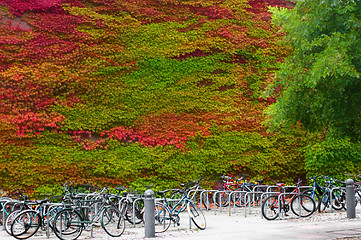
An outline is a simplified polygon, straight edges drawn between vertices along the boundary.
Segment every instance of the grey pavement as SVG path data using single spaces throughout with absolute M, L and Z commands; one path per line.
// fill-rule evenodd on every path
M 297 218 L 291 215 L 281 220 L 268 221 L 261 218 L 259 211 L 253 210 L 254 214 L 245 217 L 244 212 L 239 213 L 229 216 L 228 211 L 218 212 L 215 216 L 214 212 L 205 212 L 207 223 L 207 230 L 196 230 L 193 224 L 189 229 L 189 218 L 185 212 L 181 217 L 181 224 L 178 228 L 172 225 L 168 231 L 161 234 L 157 234 L 155 239 L 202 240 L 210 240 L 215 239 L 219 240 L 226 239 L 274 240 L 303 239 L 313 239 L 317 240 L 353 238 L 361 236 L 361 213 L 358 209 L 355 219 L 348 219 L 345 212 L 317 213 L 308 218 Z M 112 238 L 107 236 L 102 229 L 94 229 L 92 239 L 90 231 L 84 231 L 79 239 L 105 240 L 112 239 L 126 239 L 133 240 L 144 239 L 144 227 L 141 226 L 134 228 L 128 225 L 124 234 L 118 238 Z M 36 240 L 47 240 L 45 232 L 41 231 L 38 235 L 30 238 Z M 14 238 L 10 236 L 4 231 L 0 231 L 0 240 L 9 240 Z M 53 240 L 57 239 L 55 235 L 51 232 L 49 240 Z

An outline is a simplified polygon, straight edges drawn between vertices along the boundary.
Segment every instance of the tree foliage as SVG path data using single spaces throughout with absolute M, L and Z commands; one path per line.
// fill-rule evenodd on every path
M 267 111 L 270 125 L 276 128 L 287 126 L 300 122 L 310 131 L 326 131 L 329 137 L 335 138 L 348 136 L 354 140 L 360 140 L 361 134 L 361 110 L 359 106 L 361 102 L 361 82 L 360 75 L 361 63 L 360 59 L 361 47 L 361 30 L 361 4 L 357 1 L 337 1 L 329 0 L 323 1 L 319 0 L 313 1 L 306 0 L 298 3 L 294 9 L 272 8 L 273 22 L 281 28 L 283 32 L 287 32 L 285 39 L 286 43 L 292 46 L 294 50 L 291 56 L 286 59 L 277 75 L 275 84 L 271 88 L 273 96 L 279 95 L 277 102 L 269 107 Z

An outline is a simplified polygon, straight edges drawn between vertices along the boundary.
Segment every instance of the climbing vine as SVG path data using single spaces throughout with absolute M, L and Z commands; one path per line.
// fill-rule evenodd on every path
M 45 190 L 39 187 L 42 183 L 49 190 L 52 184 L 59 185 L 66 180 L 77 182 L 87 181 L 98 185 L 111 184 L 141 185 L 150 181 L 164 187 L 202 175 L 213 176 L 231 171 L 235 173 L 246 171 L 256 178 L 271 172 L 277 177 L 291 180 L 294 174 L 303 174 L 301 149 L 307 137 L 295 134 L 269 134 L 262 124 L 264 108 L 277 100 L 273 98 L 263 99 L 261 95 L 265 88 L 272 80 L 274 72 L 292 49 L 277 42 L 283 36 L 270 22 L 269 5 L 287 6 L 285 1 L 243 0 L 204 1 L 150 0 L 131 1 L 125 0 L 56 0 L 50 1 L 26 0 L 0 0 L 0 15 L 2 19 L 0 39 L 0 100 L 0 133 L 1 139 L 0 162 L 0 176 L 4 189 L 11 191 L 21 187 L 31 193 Z M 10 177 L 15 179 L 12 184 L 5 183 Z M 289 162 L 296 164 L 294 168 L 286 167 Z M 290 150 L 285 150 L 283 145 L 290 146 Z M 196 170 L 188 175 L 190 169 Z

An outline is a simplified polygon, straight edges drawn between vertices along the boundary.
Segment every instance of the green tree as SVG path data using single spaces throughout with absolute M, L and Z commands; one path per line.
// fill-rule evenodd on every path
M 276 80 L 267 94 L 279 95 L 277 102 L 269 107 L 266 111 L 268 118 L 268 124 L 274 128 L 290 126 L 300 121 L 309 131 L 326 131 L 328 137 L 334 138 L 347 136 L 355 140 L 361 140 L 361 81 L 360 77 L 361 61 L 361 5 L 360 1 L 346 0 L 308 0 L 298 3 L 293 9 L 277 8 L 270 8 L 273 15 L 273 23 L 281 27 L 281 31 L 285 32 L 285 42 L 293 47 L 294 51 L 292 55 L 285 60 L 280 70 L 276 75 Z

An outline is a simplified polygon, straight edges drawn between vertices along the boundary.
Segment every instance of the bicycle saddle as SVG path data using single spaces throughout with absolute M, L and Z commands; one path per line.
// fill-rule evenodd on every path
M 36 203 L 39 204 L 43 204 L 48 202 L 48 198 L 44 198 L 46 199 L 39 200 L 35 200 Z
M 164 194 L 168 191 L 158 191 L 157 194 L 163 196 L 164 196 Z

